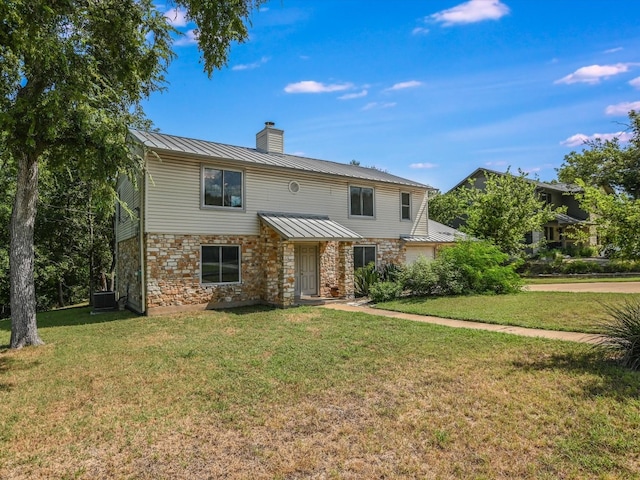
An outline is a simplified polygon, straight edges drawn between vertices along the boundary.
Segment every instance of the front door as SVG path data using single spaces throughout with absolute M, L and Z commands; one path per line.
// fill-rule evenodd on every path
M 297 280 L 296 291 L 297 295 L 317 295 L 317 247 L 314 245 L 300 245 L 296 247 L 296 276 Z

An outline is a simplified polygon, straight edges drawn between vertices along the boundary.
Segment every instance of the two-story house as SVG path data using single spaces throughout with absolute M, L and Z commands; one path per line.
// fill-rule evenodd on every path
M 158 313 L 178 308 L 213 308 L 259 303 L 289 306 L 306 297 L 353 297 L 353 269 L 371 262 L 400 264 L 423 255 L 434 257 L 438 246 L 453 242 L 457 231 L 428 220 L 428 193 L 432 187 L 375 169 L 284 154 L 284 132 L 269 122 L 256 136 L 256 148 L 248 148 L 149 132 L 131 131 L 131 135 L 144 160 L 144 170 L 135 183 L 123 175 L 117 181 L 118 194 L 127 208 L 119 207 L 116 224 L 118 296 L 126 297 L 129 308 L 142 313 Z
M 595 245 L 597 240 L 590 221 L 590 214 L 582 209 L 575 195 L 581 191 L 579 186 L 565 183 L 551 183 L 541 182 L 529 179 L 528 181 L 536 185 L 536 191 L 540 199 L 556 207 L 564 207 L 565 212 L 556 214 L 553 220 L 544 225 L 543 230 L 528 233 L 526 237 L 526 244 L 538 244 L 542 239 L 549 248 L 564 248 L 573 244 L 575 240 L 565 234 L 572 229 L 582 229 L 589 233 L 588 245 Z M 482 167 L 476 170 L 466 177 L 449 191 L 461 188 L 468 188 L 471 184 L 475 188 L 483 190 L 486 184 L 487 174 L 494 175 L 508 175 L 508 173 L 500 172 Z M 457 223 L 454 227 L 460 227 Z

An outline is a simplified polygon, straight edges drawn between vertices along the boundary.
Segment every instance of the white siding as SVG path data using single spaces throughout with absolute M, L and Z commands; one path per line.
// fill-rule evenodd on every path
M 133 237 L 137 234 L 139 222 L 137 216 L 140 206 L 140 185 L 137 189 L 127 176 L 121 175 L 117 184 L 117 190 L 121 200 L 126 206 L 121 206 L 117 207 L 117 216 L 116 221 L 117 241 L 119 242 Z M 128 209 L 131 213 L 127 212 Z
M 283 169 L 249 165 L 240 166 L 237 162 L 206 160 L 163 155 L 160 161 L 150 154 L 147 158 L 150 178 L 146 184 L 147 193 L 146 232 L 198 234 L 238 234 L 255 235 L 259 233 L 258 211 L 323 214 L 365 237 L 378 238 L 397 238 L 402 234 L 415 234 L 416 227 L 413 223 L 400 220 L 400 191 L 409 191 L 412 195 L 412 215 L 417 218 L 424 198 L 424 191 L 400 186 L 357 181 L 319 174 L 312 174 Z M 244 210 L 230 209 L 201 208 L 201 165 L 244 170 Z M 375 187 L 375 219 L 349 217 L 349 185 L 370 186 Z M 289 183 L 294 179 L 301 187 L 295 195 L 289 191 Z M 416 230 L 426 232 L 426 219 L 423 214 L 418 220 L 425 225 Z

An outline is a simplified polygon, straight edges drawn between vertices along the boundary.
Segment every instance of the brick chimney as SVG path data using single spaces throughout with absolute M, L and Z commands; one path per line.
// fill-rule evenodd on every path
M 279 129 L 274 128 L 275 124 L 274 122 L 265 122 L 265 126 L 261 131 L 256 134 L 256 149 L 261 152 L 266 153 L 275 153 L 284 154 L 284 131 Z

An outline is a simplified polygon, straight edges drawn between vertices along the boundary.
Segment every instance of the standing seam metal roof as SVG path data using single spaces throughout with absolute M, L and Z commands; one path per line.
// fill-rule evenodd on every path
M 433 189 L 433 187 L 372 168 L 285 154 L 271 153 L 262 152 L 252 148 L 242 147 L 176 136 L 154 132 L 147 132 L 131 129 L 130 132 L 133 138 L 149 149 L 213 157 L 260 165 L 285 168 L 309 172 L 335 175 L 362 180 L 395 184 L 423 189 Z
M 466 234 L 453 228 L 430 219 L 428 221 L 428 235 L 411 235 L 401 236 L 401 239 L 408 243 L 451 243 L 458 239 L 465 239 L 469 237 Z
M 360 235 L 332 220 L 328 216 L 322 215 L 300 214 L 269 212 L 258 212 L 258 216 L 267 224 L 287 240 L 357 240 L 362 238 Z

